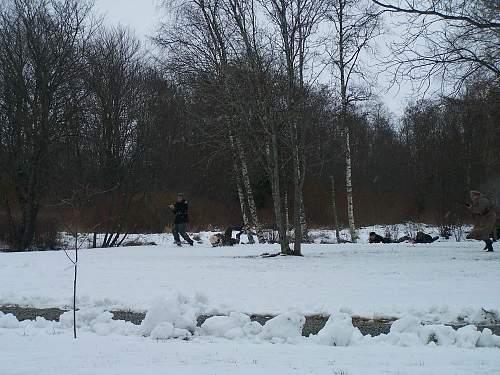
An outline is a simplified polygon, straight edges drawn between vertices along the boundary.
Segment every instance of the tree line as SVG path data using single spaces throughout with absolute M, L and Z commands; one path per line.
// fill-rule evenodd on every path
M 73 0 L 9 0 L 2 3 L 0 15 L 0 230 L 2 239 L 12 251 L 47 247 L 49 233 L 65 230 L 76 224 L 80 230 L 94 233 L 93 244 L 97 247 L 120 246 L 131 232 L 160 232 L 171 220 L 167 207 L 177 192 L 182 190 L 191 201 L 193 225 L 202 229 L 240 223 L 261 242 L 266 241 L 265 228 L 276 230 L 283 254 L 299 255 L 311 226 L 349 226 L 351 241 L 357 240 L 356 227 L 367 224 L 421 220 L 446 225 L 465 219 L 459 203 L 471 188 L 494 190 L 499 178 L 500 156 L 498 57 L 499 26 L 493 1 L 386 2 L 357 0 L 167 0 L 160 4 L 169 16 L 152 38 L 154 52 L 146 51 L 132 31 L 122 27 L 109 27 L 96 15 L 90 2 Z M 409 80 L 425 90 L 438 74 L 450 94 L 409 103 L 400 119 L 388 111 L 375 96 L 375 74 L 388 64 L 395 68 L 394 81 Z M 395 13 L 411 25 L 401 42 L 392 43 L 389 61 L 374 60 L 375 41 L 381 38 L 386 17 Z M 442 22 L 442 32 L 430 33 L 436 22 Z

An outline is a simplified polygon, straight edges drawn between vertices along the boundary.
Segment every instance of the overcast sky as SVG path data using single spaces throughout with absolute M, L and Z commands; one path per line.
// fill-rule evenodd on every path
M 130 26 L 142 40 L 146 41 L 148 35 L 152 35 L 160 17 L 158 7 L 157 9 L 158 0 L 95 0 L 95 5 L 97 12 L 105 16 L 106 23 L 116 25 Z M 403 86 L 398 92 L 394 87 L 389 93 L 385 93 L 384 81 L 387 77 L 381 79 L 379 83 L 379 95 L 391 111 L 398 115 L 400 115 L 411 90 L 407 87 Z M 383 40 L 379 40 L 377 44 L 384 45 Z

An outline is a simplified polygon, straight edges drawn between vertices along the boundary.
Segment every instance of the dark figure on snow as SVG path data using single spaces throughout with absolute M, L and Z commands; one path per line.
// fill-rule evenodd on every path
M 178 246 L 181 246 L 181 242 L 180 237 L 181 236 L 188 242 L 190 246 L 193 246 L 193 241 L 187 233 L 187 225 L 189 221 L 188 212 L 188 202 L 184 198 L 183 194 L 179 193 L 175 204 L 169 206 L 172 211 L 175 215 L 174 223 L 172 232 L 174 237 L 175 244 Z
M 494 200 L 490 198 L 478 191 L 470 191 L 471 204 L 468 207 L 472 214 L 473 218 L 473 228 L 466 238 L 469 239 L 481 240 L 485 242 L 485 251 L 492 252 L 493 248 L 492 241 L 490 237 L 496 230 L 496 219 L 495 204 Z
M 399 243 L 407 241 L 414 243 L 429 244 L 435 242 L 438 238 L 439 240 L 439 236 L 432 237 L 432 236 L 423 232 L 419 231 L 414 238 L 413 238 L 409 236 L 405 236 L 401 238 L 397 241 Z
M 213 247 L 226 246 L 232 246 L 240 243 L 240 239 L 241 235 L 245 230 L 241 227 L 231 227 L 231 226 L 226 229 L 224 233 L 217 233 L 211 236 L 210 236 L 209 240 Z M 232 238 L 232 231 L 240 231 L 236 234 L 236 238 Z
M 369 235 L 369 243 L 383 243 L 385 244 L 389 243 L 393 243 L 395 241 L 393 241 L 389 238 L 383 237 L 380 235 L 374 232 L 370 232 Z

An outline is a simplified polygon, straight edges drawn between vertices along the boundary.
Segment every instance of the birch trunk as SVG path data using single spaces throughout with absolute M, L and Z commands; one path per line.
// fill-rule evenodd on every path
M 355 226 L 354 215 L 353 195 L 352 182 L 352 160 L 351 156 L 350 135 L 349 131 L 346 127 L 345 131 L 346 151 L 346 183 L 348 210 L 348 218 L 350 234 L 352 243 L 357 241 L 357 235 Z
M 331 189 L 332 197 L 332 206 L 334 219 L 335 231 L 337 243 L 341 242 L 340 241 L 340 235 L 338 219 L 338 215 L 336 201 L 335 181 L 333 176 L 331 176 L 331 185 L 332 191 Z
M 309 243 L 310 241 L 307 224 L 307 220 L 306 215 L 304 201 L 303 191 L 301 192 L 300 203 L 300 208 L 301 206 L 300 213 L 300 219 L 302 234 L 302 241 L 306 243 Z
M 254 197 L 253 190 L 251 186 L 246 159 L 246 155 L 241 144 L 240 140 L 236 135 L 236 143 L 238 150 L 241 164 L 241 168 L 243 184 L 246 194 L 251 220 L 255 229 L 257 237 L 259 243 L 265 243 L 266 241 L 263 232 L 262 227 L 258 218 L 257 210 Z
M 289 235 L 290 227 L 289 212 L 288 189 L 284 189 L 284 208 L 285 216 L 286 230 L 287 236 Z
M 304 243 L 309 243 L 310 241 L 307 224 L 307 218 L 305 209 L 304 198 L 304 194 L 303 192 L 304 188 L 306 168 L 305 154 L 306 153 L 302 152 L 301 164 L 300 185 L 300 218 L 302 234 L 302 239 Z
M 248 238 L 249 243 L 251 244 L 255 243 L 251 230 L 251 226 L 247 215 L 246 208 L 245 196 L 241 180 L 239 169 L 237 163 L 236 155 L 233 156 L 233 166 L 238 196 L 239 198 L 244 228 Z M 233 135 L 229 135 L 230 143 L 234 154 L 235 154 L 235 145 Z

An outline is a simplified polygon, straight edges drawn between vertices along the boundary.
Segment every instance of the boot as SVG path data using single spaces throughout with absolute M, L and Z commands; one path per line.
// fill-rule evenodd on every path
M 178 247 L 182 247 L 182 245 L 180 241 L 176 241 L 174 242 Z
M 488 252 L 492 252 L 494 251 L 493 249 L 492 242 L 489 238 L 488 240 L 485 240 L 486 245 L 484 249 L 484 251 Z

